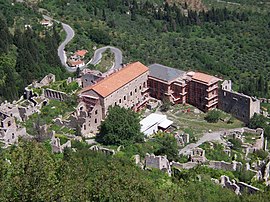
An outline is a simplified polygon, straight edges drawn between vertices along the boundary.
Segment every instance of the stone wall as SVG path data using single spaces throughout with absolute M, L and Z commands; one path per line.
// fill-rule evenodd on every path
M 243 182 L 237 182 L 234 180 L 230 180 L 228 176 L 223 175 L 223 176 L 220 177 L 220 183 L 222 186 L 232 190 L 238 195 L 240 195 L 244 193 L 253 194 L 261 190 L 256 187 L 252 186 Z
M 51 144 L 52 152 L 57 153 L 63 153 L 64 149 L 67 148 L 71 148 L 71 141 L 69 140 L 65 143 L 62 145 L 61 146 L 60 139 L 57 137 L 55 137 L 54 133 L 51 139 Z
M 108 155 L 113 155 L 117 152 L 114 151 L 116 150 L 110 149 L 96 145 L 94 145 L 89 148 L 89 149 L 93 151 L 98 151 Z
M 181 163 L 172 161 L 171 164 L 171 166 L 179 169 L 191 169 L 198 165 L 198 162 L 193 162 Z
M 55 82 L 55 75 L 50 73 L 51 74 L 46 75 L 40 82 L 33 82 L 33 84 L 32 84 L 34 88 L 40 88 L 44 86 L 47 86 L 52 83 Z
M 208 166 L 209 168 L 218 169 L 230 171 L 233 171 L 240 170 L 242 166 L 242 163 L 240 162 L 233 161 L 232 163 L 221 161 L 209 161 L 209 165 Z
M 63 92 L 50 89 L 45 89 L 44 92 L 44 96 L 49 99 L 52 99 L 62 101 L 66 100 L 68 97 L 68 95 L 67 94 Z
M 219 90 L 219 103 L 218 108 L 226 112 L 227 113 L 231 114 L 238 119 L 246 123 L 248 123 L 251 117 L 256 113 L 260 114 L 260 102 L 258 99 L 242 94 L 243 93 L 234 92 L 231 87 L 232 84 L 230 80 L 226 80 L 221 84 L 221 88 Z
M 166 171 L 170 177 L 171 174 L 171 167 L 169 162 L 166 156 L 156 156 L 153 154 L 149 155 L 151 154 L 146 154 L 145 161 L 145 166 L 146 170 L 148 168 L 156 168 L 160 170 Z

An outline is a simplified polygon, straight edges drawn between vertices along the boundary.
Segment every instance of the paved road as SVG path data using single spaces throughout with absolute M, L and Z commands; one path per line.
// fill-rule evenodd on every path
M 44 15 L 43 14 L 43 18 L 49 20 L 53 20 L 58 23 L 61 23 L 65 32 L 66 32 L 66 37 L 64 41 L 62 42 L 58 48 L 58 55 L 61 61 L 61 63 L 67 70 L 67 71 L 71 72 L 75 72 L 76 70 L 76 68 L 72 68 L 68 66 L 66 62 L 67 60 L 67 58 L 65 52 L 65 46 L 72 40 L 75 35 L 75 33 L 73 29 L 68 25 L 64 23 L 58 22 L 60 21 L 55 20 L 48 16 Z
M 65 30 L 66 34 L 66 39 L 62 42 L 58 48 L 58 55 L 61 61 L 62 65 L 66 67 L 67 71 L 71 72 L 75 72 L 76 70 L 76 68 L 69 67 L 66 62 L 67 60 L 66 54 L 65 51 L 65 47 L 73 38 L 75 34 L 74 30 L 68 25 L 64 23 L 62 23 L 63 29 Z
M 189 155 L 191 151 L 191 150 L 205 142 L 213 141 L 217 141 L 222 143 L 226 143 L 221 139 L 221 135 L 223 135 L 225 131 L 230 131 L 241 130 L 241 128 L 237 128 L 235 129 L 227 130 L 223 130 L 209 133 L 205 133 L 196 143 L 193 143 L 189 144 L 179 151 L 179 154 Z
M 49 20 L 53 20 L 58 23 L 61 23 L 65 32 L 66 32 L 66 39 L 62 42 L 58 48 L 58 55 L 61 61 L 61 64 L 70 72 L 75 72 L 77 68 L 71 67 L 67 65 L 67 59 L 65 51 L 65 46 L 72 40 L 75 35 L 75 33 L 73 29 L 67 24 L 59 22 L 60 21 L 55 20 L 48 16 L 44 15 L 43 16 L 44 18 Z M 102 54 L 108 49 L 115 55 L 115 60 L 110 70 L 115 69 L 121 68 L 122 66 L 122 51 L 119 49 L 115 47 L 110 46 L 106 46 L 98 49 L 94 52 L 94 55 L 92 59 L 83 67 L 80 68 L 83 69 L 89 64 L 91 64 L 95 65 L 99 63 L 102 58 Z
M 100 48 L 95 51 L 94 56 L 87 64 L 91 64 L 95 65 L 99 63 L 102 57 L 102 55 L 107 49 L 111 49 L 110 50 L 113 54 L 114 52 L 115 58 L 114 64 L 111 69 L 117 69 L 122 67 L 122 51 L 120 49 L 110 46 L 106 46 L 101 48 Z

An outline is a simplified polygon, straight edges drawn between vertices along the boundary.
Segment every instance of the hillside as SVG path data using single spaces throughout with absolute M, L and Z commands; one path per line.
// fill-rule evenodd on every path
M 42 17 L 37 11 L 37 8 L 31 2 L 31 8 L 27 2 L 27 5 L 20 3 L 11 4 L 10 1 L 4 0 L 0 0 L 0 25 L 1 23 L 0 33 L 0 102 L 6 100 L 12 101 L 19 98 L 22 94 L 25 86 L 29 84 L 34 80 L 40 79 L 50 72 L 56 74 L 57 78 L 61 78 L 65 77 L 65 70 L 61 67 L 57 53 L 57 48 L 60 41 L 60 36 L 58 32 L 62 29 L 57 25 L 50 29 L 47 29 L 40 24 Z
M 207 10 L 206 6 L 203 4 L 202 0 L 166 0 L 166 2 L 167 2 L 171 5 L 176 4 L 185 5 L 185 3 L 188 9 L 199 11 L 206 10 Z
M 235 90 L 254 96 L 265 97 L 269 97 L 269 88 L 268 81 L 270 78 L 270 54 L 269 50 L 270 46 L 269 34 L 270 28 L 270 13 L 264 12 L 258 4 L 251 3 L 244 6 L 237 6 L 209 0 L 205 0 L 205 4 L 209 10 L 197 13 L 191 10 L 187 13 L 183 13 L 183 5 L 177 6 L 162 3 L 162 1 L 145 1 L 141 2 L 131 1 L 109 1 L 105 0 L 88 2 L 82 0 L 78 2 L 73 0 L 68 4 L 64 4 L 56 0 L 52 1 L 44 0 L 40 5 L 48 10 L 58 18 L 68 23 L 75 28 L 76 34 L 75 40 L 70 45 L 69 50 L 73 51 L 78 48 L 83 48 L 92 50 L 93 46 L 113 45 L 123 50 L 124 54 L 125 62 L 140 60 L 144 64 L 159 63 L 185 70 L 198 70 L 219 76 L 222 78 L 231 79 L 234 83 Z M 255 6 L 258 10 L 254 11 Z M 158 2 L 154 4 L 150 2 Z

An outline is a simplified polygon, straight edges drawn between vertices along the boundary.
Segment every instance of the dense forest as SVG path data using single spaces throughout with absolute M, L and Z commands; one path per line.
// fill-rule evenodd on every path
M 269 38 L 270 26 L 270 13 L 260 9 L 254 10 L 255 0 L 249 10 L 247 1 L 244 6 L 230 5 L 228 7 L 220 6 L 216 8 L 208 6 L 206 11 L 199 11 L 189 10 L 189 5 L 185 4 L 168 4 L 161 1 L 108 0 L 90 1 L 80 0 L 60 1 L 56 0 L 52 1 L 45 0 L 39 5 L 45 8 L 50 12 L 68 23 L 75 29 L 77 36 L 74 41 L 70 46 L 70 50 L 80 47 L 87 48 L 91 50 L 94 45 L 113 45 L 123 50 L 126 62 L 139 60 L 146 64 L 159 63 L 181 69 L 188 70 L 198 70 L 220 76 L 220 77 L 233 80 L 235 89 L 250 95 L 262 97 L 269 97 L 269 85 L 268 80 L 270 77 L 269 71 L 270 67 L 270 42 Z M 259 8 L 263 7 L 260 3 Z
M 29 8 L 21 4 L 15 4 L 12 6 L 10 2 L 5 0 L 1 0 L 0 3 L 0 101 L 7 100 L 11 101 L 21 96 L 24 88 L 34 80 L 37 80 L 49 73 L 54 73 L 59 78 L 65 76 L 65 69 L 61 67 L 57 52 L 57 47 L 61 40 L 60 38 L 58 25 L 55 26 L 50 30 L 44 28 L 39 23 L 42 18 L 33 8 Z

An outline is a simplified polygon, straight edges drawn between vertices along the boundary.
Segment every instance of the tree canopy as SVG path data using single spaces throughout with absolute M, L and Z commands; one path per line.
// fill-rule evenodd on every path
M 127 145 L 132 144 L 136 142 L 141 142 L 143 139 L 143 135 L 140 131 L 140 120 L 138 114 L 133 111 L 130 109 L 126 109 L 122 107 L 118 106 L 114 106 L 109 108 L 107 117 L 105 119 L 101 124 L 100 128 L 100 132 L 98 135 L 97 140 L 107 145 Z

